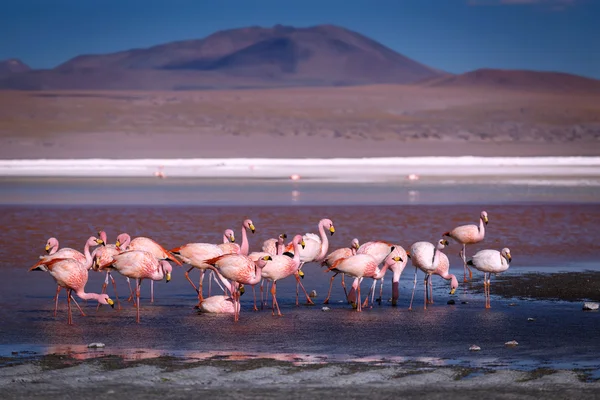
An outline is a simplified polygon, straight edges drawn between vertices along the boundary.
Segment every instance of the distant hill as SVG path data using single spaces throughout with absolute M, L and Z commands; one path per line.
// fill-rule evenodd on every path
M 0 74 L 9 74 L 30 71 L 31 69 L 29 66 L 18 59 L 9 59 L 0 61 Z
M 490 88 L 493 89 L 507 89 L 529 91 L 559 92 L 578 93 L 600 94 L 600 80 L 565 73 L 522 70 L 480 69 L 458 75 L 447 75 L 425 80 L 421 84 L 425 86 L 440 87 Z
M 110 54 L 78 56 L 53 69 L 25 72 L 0 79 L 0 88 L 25 89 L 131 89 L 153 90 L 295 86 L 335 86 L 386 83 L 410 83 L 439 76 L 440 71 L 414 61 L 358 33 L 337 26 L 323 25 L 306 28 L 298 28 L 278 25 L 271 28 L 252 27 L 220 31 L 203 39 L 173 42 L 143 49 L 134 49 Z

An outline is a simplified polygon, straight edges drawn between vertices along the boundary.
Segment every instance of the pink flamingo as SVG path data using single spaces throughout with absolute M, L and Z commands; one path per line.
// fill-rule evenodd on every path
M 389 267 L 395 262 L 401 261 L 400 257 L 389 253 L 381 270 L 378 269 L 378 264 L 372 256 L 367 254 L 359 254 L 346 258 L 339 259 L 327 270 L 332 270 L 336 269 L 344 273 L 357 279 L 356 283 L 357 301 L 357 310 L 358 312 L 362 311 L 361 297 L 360 292 L 360 285 L 364 277 L 370 277 L 376 280 L 381 279 Z
M 391 251 L 394 246 L 393 244 L 385 241 L 371 241 L 363 243 L 357 250 L 355 254 L 366 254 L 370 255 L 374 258 L 378 265 L 382 264 Z M 347 296 L 348 301 L 352 304 L 356 306 L 356 289 L 358 280 L 355 279 L 351 288 Z M 381 285 L 380 294 L 382 291 L 382 287 Z M 381 283 L 383 286 L 383 278 Z
M 198 295 L 198 306 L 203 302 L 203 282 L 205 271 L 210 268 L 210 264 L 206 264 L 206 260 L 212 259 L 217 257 L 223 255 L 223 250 L 217 245 L 209 243 L 188 243 L 188 244 L 169 250 L 178 257 L 183 262 L 191 266 L 185 273 L 186 278 L 194 288 Z M 193 270 L 194 268 L 199 269 L 200 273 L 199 284 L 197 288 L 189 276 L 189 272 Z
M 318 226 L 319 235 L 312 233 L 307 233 L 303 235 L 303 239 L 306 245 L 303 249 L 300 249 L 300 264 L 299 269 L 301 270 L 304 264 L 310 262 L 321 262 L 327 255 L 329 243 L 327 235 L 324 233 L 326 228 L 332 236 L 336 232 L 332 220 L 324 218 L 319 221 Z M 286 252 L 294 252 L 294 248 L 293 243 L 289 243 L 286 248 Z M 296 305 L 298 305 L 298 296 L 300 283 L 298 279 L 296 287 Z M 311 300 L 310 304 L 314 304 Z
M 279 255 L 283 254 L 285 247 L 285 239 L 287 239 L 287 234 L 283 233 L 276 238 L 269 238 L 263 242 L 262 251 L 264 253 L 272 255 Z M 264 300 L 262 297 L 264 281 L 261 281 L 261 304 L 264 305 L 266 301 L 266 296 Z M 267 283 L 266 291 L 269 291 L 269 287 L 270 281 L 266 281 Z
M 260 282 L 261 278 L 261 271 L 265 264 L 272 259 L 270 255 L 265 256 L 261 258 L 255 263 L 252 259 L 247 256 L 238 254 L 226 254 L 206 261 L 218 274 L 226 286 L 229 286 L 230 293 L 234 303 L 234 321 L 239 321 L 239 315 L 240 303 L 239 299 L 240 295 L 239 290 L 240 284 L 254 285 Z
M 472 279 L 472 272 L 467 265 L 466 254 L 466 244 L 474 244 L 483 240 L 485 235 L 485 227 L 488 223 L 488 215 L 486 211 L 481 211 L 479 225 L 465 225 L 459 226 L 450 231 L 444 233 L 443 235 L 451 238 L 463 245 L 462 252 L 462 258 L 464 266 L 464 282 L 467 282 L 467 269 L 469 272 L 469 280 Z
M 329 254 L 321 263 L 322 266 L 332 267 L 335 262 L 340 259 L 350 257 L 357 254 L 357 250 L 360 246 L 359 240 L 355 237 L 351 242 L 351 246 L 348 248 L 341 248 L 334 251 Z M 333 268 L 334 275 L 330 279 L 330 285 L 328 293 L 326 298 L 322 304 L 328 304 L 330 298 L 333 282 L 335 278 L 340 272 L 339 270 Z M 346 298 L 348 298 L 348 294 L 346 289 L 345 280 L 344 274 L 342 272 L 342 277 L 341 284 L 343 288 Z
M 88 273 L 89 267 L 74 259 L 60 258 L 54 258 L 47 260 L 42 260 L 29 270 L 40 270 L 47 271 L 53 278 L 59 286 L 65 288 L 67 292 L 68 314 L 68 324 L 72 326 L 72 321 L 71 300 L 74 300 L 72 296 L 74 290 L 78 297 L 85 300 L 93 299 L 98 301 L 99 303 L 114 306 L 114 302 L 106 294 L 86 293 L 85 288 L 88 278 Z M 91 264 L 91 256 L 88 247 L 100 244 L 101 240 L 92 236 L 87 240 L 85 248 L 86 262 Z M 83 316 L 85 315 L 77 303 L 74 302 Z M 56 316 L 57 301 L 55 304 L 55 314 Z
M 421 241 L 413 244 L 408 254 L 415 269 L 413 290 L 409 307 L 409 310 L 412 310 L 412 306 L 417 279 L 417 268 L 422 270 L 425 274 L 424 285 L 424 308 L 427 309 L 428 285 L 430 275 L 434 273 L 439 267 L 441 250 L 442 250 L 449 244 L 447 240 L 442 239 L 437 242 L 436 247 L 432 243 Z
M 112 259 L 108 262 L 99 266 L 99 270 L 103 270 L 110 267 L 115 269 L 122 275 L 132 279 L 136 279 L 136 301 L 137 315 L 136 322 L 140 323 L 140 292 L 141 284 L 144 279 L 149 279 L 153 281 L 159 281 L 165 278 L 168 283 L 171 278 L 172 266 L 165 260 L 158 260 L 155 255 L 149 252 L 141 250 L 130 250 L 112 256 Z
M 455 275 L 449 273 L 449 269 L 450 265 L 448 257 L 443 252 L 439 252 L 439 260 L 438 267 L 429 277 L 429 298 L 428 303 L 433 305 L 433 296 L 431 280 L 433 275 L 438 275 L 444 279 L 451 281 L 451 289 L 450 294 L 453 295 L 458 287 L 458 281 Z
M 112 260 L 112 256 L 121 252 L 121 248 L 114 244 L 108 244 L 107 239 L 106 231 L 100 231 L 99 236 L 105 244 L 104 246 L 96 248 L 92 253 L 93 262 L 92 267 L 93 270 L 98 271 L 99 266 L 107 264 Z M 106 276 L 102 288 L 101 293 L 106 293 L 106 291 L 109 281 L 111 281 L 114 289 L 117 306 L 117 309 L 122 309 L 118 297 L 116 283 L 111 274 L 112 268 L 106 266 Z M 127 240 L 127 233 L 122 233 L 117 238 L 117 244 Z M 129 278 L 126 278 L 130 291 L 130 297 L 133 298 L 133 290 L 132 290 Z M 101 307 L 99 303 L 98 308 Z
M 292 241 L 294 255 L 292 259 L 286 255 L 279 255 L 271 256 L 272 260 L 263 268 L 261 274 L 262 278 L 272 281 L 271 293 L 272 295 L 272 314 L 275 315 L 275 309 L 276 307 L 278 316 L 282 316 L 276 297 L 276 287 L 277 281 L 285 278 L 294 274 L 297 283 L 302 289 L 306 296 L 308 304 L 314 304 L 306 291 L 300 281 L 300 277 L 304 274 L 299 269 L 301 264 L 300 257 L 300 249 L 304 247 L 305 243 L 301 235 L 296 235 Z
M 247 219 L 243 221 L 241 232 L 242 232 L 242 241 L 241 246 L 236 243 L 234 243 L 235 239 L 231 230 L 226 231 L 226 235 L 230 231 L 230 235 L 225 242 L 226 238 L 224 234 L 224 244 L 217 245 L 223 250 L 223 254 L 235 254 L 248 255 L 249 251 L 249 244 L 247 234 L 247 230 L 249 230 L 253 233 L 255 233 L 255 227 L 251 219 Z
M 45 249 L 50 254 L 40 257 L 40 261 L 33 266 L 30 270 L 38 270 L 47 271 L 46 263 L 54 259 L 72 259 L 80 263 L 88 268 L 91 268 L 92 260 L 89 250 L 90 245 L 95 246 L 99 244 L 106 244 L 102 240 L 94 238 L 95 242 L 89 245 L 86 243 L 83 253 L 71 248 L 63 248 L 58 251 L 59 244 L 57 238 L 50 238 L 47 243 Z M 57 289 L 53 300 L 55 304 L 54 315 L 55 317 L 57 315 L 58 303 L 58 296 L 63 287 L 61 285 L 57 285 Z M 75 304 L 79 307 L 77 303 Z
M 491 282 L 491 274 L 496 274 L 506 271 L 509 267 L 512 260 L 510 249 L 504 248 L 500 251 L 487 249 L 477 252 L 468 262 L 469 265 L 482 272 L 484 272 L 484 291 L 486 299 L 485 309 L 491 308 L 490 290 Z
M 118 237 L 116 247 L 126 251 L 133 250 L 139 250 L 146 251 L 154 255 L 158 260 L 167 260 L 175 262 L 177 265 L 181 266 L 182 264 L 172 253 L 164 248 L 154 240 L 146 237 L 137 237 L 132 240 L 128 234 L 124 233 L 118 236 L 123 238 L 122 242 Z M 153 279 L 151 282 L 151 303 L 154 303 L 154 298 Z
M 205 313 L 220 314 L 236 314 L 236 309 L 239 314 L 239 304 L 235 306 L 232 298 L 227 296 L 219 295 L 211 296 L 204 299 L 199 308 L 199 312 Z

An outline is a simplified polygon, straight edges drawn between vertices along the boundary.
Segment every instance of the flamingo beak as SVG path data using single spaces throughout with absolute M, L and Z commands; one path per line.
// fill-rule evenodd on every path
M 47 244 L 45 247 L 45 251 L 48 252 L 49 252 L 50 248 L 51 247 Z
M 249 227 L 252 233 L 255 233 L 255 226 L 252 224 L 250 224 Z
M 511 262 L 512 261 L 512 257 L 509 253 L 507 256 L 508 260 L 508 262 Z
M 301 246 L 304 250 L 305 246 L 305 243 L 303 239 L 300 243 Z
M 272 258 L 269 254 L 269 256 L 265 256 L 264 255 L 263 260 L 268 261 L 272 260 Z
M 240 286 L 238 290 L 241 296 L 242 295 L 245 293 L 245 288 L 243 284 L 240 284 Z
M 105 247 L 105 242 L 101 239 L 96 239 L 96 243 L 99 245 L 104 245 Z
M 166 282 L 169 282 L 171 279 L 171 274 L 172 273 L 168 272 L 166 274 Z
M 331 225 L 329 229 L 331 237 L 335 232 L 335 229 L 333 225 Z
M 300 271 L 299 269 L 298 274 L 303 280 L 305 275 L 304 273 L 301 269 Z
M 231 243 L 234 243 L 235 242 L 235 238 L 234 235 L 231 235 L 230 240 Z
M 454 294 L 456 289 L 454 288 L 452 288 L 450 292 L 450 295 L 453 295 Z
M 108 304 L 113 308 L 114 308 L 114 301 L 112 299 L 108 298 L 107 301 Z
M 287 234 L 284 233 L 281 235 L 283 239 L 286 239 L 287 238 Z
M 442 243 L 444 246 L 448 246 L 449 245 L 449 241 L 445 239 L 444 239 Z
M 408 258 L 411 258 L 410 252 L 408 250 L 406 253 Z
M 398 256 L 393 258 L 395 260 L 393 261 L 399 262 L 404 260 L 400 259 L 402 258 Z
M 485 217 L 483 219 L 485 224 L 487 225 L 489 221 L 487 216 L 483 216 Z

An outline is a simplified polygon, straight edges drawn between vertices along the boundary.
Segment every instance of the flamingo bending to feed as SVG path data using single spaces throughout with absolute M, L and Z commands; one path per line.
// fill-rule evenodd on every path
M 487 249 L 477 252 L 467 263 L 467 264 L 484 273 L 484 291 L 486 299 L 485 308 L 491 308 L 490 299 L 491 274 L 495 274 L 503 272 L 507 270 L 512 259 L 512 258 L 509 248 L 504 248 L 500 251 Z
M 272 296 L 272 314 L 275 315 L 275 309 L 277 309 L 278 316 L 282 316 L 276 297 L 276 285 L 278 281 L 294 274 L 297 284 L 300 285 L 306 296 L 308 304 L 314 304 L 306 291 L 300 281 L 300 277 L 304 274 L 299 270 L 301 262 L 300 259 L 300 251 L 305 245 L 302 235 L 295 235 L 292 242 L 294 253 L 293 258 L 289 257 L 286 255 L 278 255 L 272 256 L 272 260 L 262 269 L 261 277 L 272 282 L 271 292 Z
M 99 266 L 99 270 L 111 267 L 118 271 L 122 275 L 132 279 L 136 279 L 136 301 L 137 315 L 136 322 L 140 323 L 140 290 L 141 284 L 144 279 L 149 279 L 159 281 L 165 278 L 168 283 L 171 278 L 172 266 L 165 260 L 158 260 L 153 253 L 141 250 L 130 250 L 112 256 L 112 259 L 108 262 Z
M 357 251 L 360 246 L 359 240 L 355 237 L 351 242 L 351 246 L 348 248 L 341 248 L 334 251 L 329 254 L 321 263 L 322 266 L 332 267 L 335 262 L 340 259 L 350 257 L 356 255 Z M 328 293 L 326 298 L 322 304 L 328 304 L 330 298 L 333 282 L 335 278 L 341 271 L 333 268 L 334 275 L 330 279 L 330 285 Z M 348 295 L 346 288 L 345 281 L 345 274 L 342 273 L 342 277 L 341 284 L 343 288 L 346 299 Z
M 451 290 L 449 294 L 453 294 L 458 287 L 458 281 L 455 275 L 449 273 L 449 269 L 450 265 L 448 257 L 443 252 L 439 252 L 439 258 L 438 268 L 430 275 L 429 280 L 429 298 L 428 303 L 433 305 L 433 296 L 431 280 L 433 275 L 438 275 L 444 279 L 450 281 Z
M 198 294 L 198 302 L 197 306 L 200 306 L 204 298 L 203 295 L 203 282 L 205 271 L 210 268 L 210 264 L 206 264 L 206 260 L 212 259 L 217 257 L 223 255 L 223 250 L 217 245 L 209 243 L 188 243 L 188 244 L 169 250 L 174 254 L 183 262 L 191 266 L 185 273 L 186 278 L 194 288 L 194 289 Z M 188 273 L 195 268 L 200 270 L 199 284 L 197 288 L 190 278 Z
M 487 212 L 485 211 L 481 211 L 479 225 L 465 225 L 459 226 L 450 231 L 444 233 L 443 235 L 451 238 L 463 246 L 462 251 L 462 258 L 464 266 L 464 282 L 467 282 L 467 269 L 469 272 L 469 280 L 472 279 L 472 271 L 467 267 L 466 252 L 466 244 L 474 244 L 483 240 L 485 235 L 485 225 L 489 223 Z
M 60 287 L 65 288 L 67 292 L 68 314 L 68 325 L 72 324 L 71 300 L 74 300 L 72 294 L 73 290 L 79 298 L 86 300 L 92 299 L 96 300 L 101 304 L 106 304 L 114 306 L 114 303 L 107 294 L 86 293 L 85 288 L 88 278 L 88 266 L 72 258 L 53 258 L 49 260 L 42 260 L 37 264 L 32 266 L 30 270 L 40 270 L 47 271 L 53 278 Z M 86 242 L 85 250 L 86 262 L 92 263 L 89 249 L 90 246 L 95 246 L 102 243 L 102 240 L 92 236 Z M 76 304 L 82 315 L 85 315 L 77 303 Z M 57 303 L 55 303 L 55 316 L 56 312 Z
M 248 255 L 249 251 L 249 244 L 247 234 L 247 230 L 249 230 L 253 233 L 255 233 L 255 227 L 251 219 L 247 219 L 243 221 L 242 228 L 242 241 L 241 246 L 235 243 L 235 238 L 232 230 L 226 230 L 224 236 L 224 243 L 217 245 L 223 252 L 223 254 L 235 254 Z
M 93 262 L 92 267 L 93 270 L 98 271 L 99 266 L 107 264 L 111 260 L 113 255 L 121 253 L 121 249 L 115 244 L 108 244 L 107 239 L 106 231 L 99 231 L 99 237 L 104 241 L 105 245 L 101 247 L 97 247 L 92 253 Z M 118 297 L 116 283 L 111 274 L 112 268 L 106 266 L 106 276 L 102 288 L 101 293 L 106 293 L 106 291 L 109 281 L 111 281 L 113 286 L 118 310 L 122 309 Z M 120 243 L 126 240 L 127 233 L 122 233 L 117 238 L 117 243 Z M 132 290 L 129 278 L 126 278 L 130 291 L 131 298 L 133 298 L 133 290 Z M 101 307 L 99 303 L 98 308 Z
M 58 251 L 59 244 L 57 238 L 50 238 L 47 243 L 45 249 L 50 254 L 40 257 L 40 261 L 33 266 L 30 270 L 38 270 L 47 271 L 46 263 L 54 259 L 72 259 L 84 265 L 87 269 L 91 268 L 92 262 L 92 257 L 89 250 L 90 246 L 96 246 L 100 244 L 105 244 L 105 242 L 94 237 L 94 242 L 93 243 L 88 239 L 84 248 L 84 254 L 72 248 L 63 248 Z M 58 303 L 58 296 L 63 287 L 59 284 L 57 284 L 57 289 L 53 299 L 55 304 L 54 315 L 55 317 L 57 315 Z M 75 304 L 79 307 L 77 303 Z
M 312 233 L 307 233 L 303 235 L 303 239 L 306 245 L 306 246 L 300 249 L 300 264 L 299 269 L 301 270 L 305 263 L 314 262 L 321 262 L 327 255 L 329 243 L 327 235 L 324 233 L 326 228 L 332 236 L 336 232 L 332 220 L 324 218 L 319 221 L 318 226 L 319 235 Z M 289 243 L 285 250 L 288 252 L 295 252 L 293 243 Z M 297 281 L 296 290 L 296 305 L 298 305 L 298 293 L 299 281 Z M 310 304 L 314 304 L 311 300 Z
M 137 237 L 132 240 L 128 234 L 124 233 L 123 236 L 123 240 L 117 240 L 116 247 L 126 251 L 133 250 L 139 250 L 146 251 L 154 255 L 159 260 L 167 260 L 175 262 L 177 265 L 181 266 L 182 264 L 172 252 L 168 251 L 155 241 L 152 239 L 145 237 Z M 153 281 L 151 281 L 151 303 L 153 303 L 154 299 Z
M 233 298 L 221 295 L 217 295 L 215 296 L 211 296 L 204 299 L 199 308 L 199 312 L 203 313 L 220 314 L 233 314 L 237 311 L 239 314 L 239 304 L 237 306 L 234 306 Z
M 384 262 L 384 261 L 391 251 L 392 248 L 396 246 L 386 241 L 370 241 L 364 243 L 357 249 L 356 254 L 366 254 L 370 255 L 374 258 L 378 265 Z M 347 298 L 350 303 L 354 305 L 356 304 L 356 295 L 357 279 L 355 279 L 351 288 L 348 294 Z M 380 293 L 382 292 L 383 286 L 383 278 L 381 281 Z
M 424 286 L 424 308 L 427 309 L 428 285 L 430 275 L 434 273 L 439 267 L 441 250 L 442 250 L 450 243 L 445 239 L 440 239 L 435 246 L 432 243 L 423 241 L 417 242 L 412 245 L 408 254 L 415 269 L 413 291 L 411 297 L 411 301 L 409 306 L 409 310 L 412 310 L 412 306 L 417 279 L 417 268 L 421 270 L 425 273 Z M 452 295 L 455 291 L 451 291 Z
M 359 254 L 346 258 L 339 259 L 327 270 L 330 271 L 336 269 L 352 277 L 356 278 L 357 305 L 356 310 L 361 313 L 362 309 L 360 289 L 360 285 L 364 277 L 372 277 L 374 280 L 381 279 L 387 270 L 393 263 L 401 261 L 399 256 L 389 253 L 381 270 L 378 269 L 378 264 L 372 256 L 367 254 Z M 392 246 L 392 252 L 394 249 Z
M 261 271 L 268 261 L 272 260 L 271 256 L 267 255 L 259 259 L 256 263 L 248 256 L 237 254 L 226 254 L 206 261 L 219 275 L 227 286 L 229 286 L 230 293 L 234 303 L 234 321 L 239 321 L 239 315 L 240 303 L 239 299 L 240 295 L 239 290 L 240 284 L 254 285 L 260 282 L 261 278 Z

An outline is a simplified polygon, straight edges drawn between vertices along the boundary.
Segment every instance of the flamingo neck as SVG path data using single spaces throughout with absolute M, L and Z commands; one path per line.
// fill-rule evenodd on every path
M 432 261 L 432 267 L 437 269 L 440 259 L 440 255 L 441 251 L 436 248 L 434 252 L 434 255 Z
M 299 243 L 295 242 L 293 243 L 294 251 L 294 255 L 293 260 L 297 267 L 298 269 L 300 266 L 300 247 Z
M 90 246 L 89 243 L 86 242 L 86 244 L 84 248 L 84 254 L 86 261 L 84 265 L 85 269 L 88 270 L 91 268 L 93 260 L 89 250 Z M 77 295 L 80 297 L 82 297 L 78 295 L 80 294 Z
M 318 226 L 319 232 L 321 239 L 321 248 L 319 253 L 316 259 L 314 260 L 317 262 L 321 261 L 326 257 L 328 249 L 328 239 L 324 229 L 324 225 L 321 221 Z
M 95 300 L 99 302 L 100 302 L 102 295 L 95 293 L 86 293 L 83 288 L 80 291 L 76 292 L 77 296 L 82 299 L 85 300 Z
M 225 244 L 229 243 L 229 240 L 225 234 L 223 236 L 223 243 Z
M 278 240 L 276 248 L 276 255 L 281 255 L 283 254 L 284 246 L 284 239 L 282 238 L 278 238 Z
M 59 248 L 59 244 L 57 243 L 49 250 L 51 251 L 47 254 L 51 255 L 55 254 L 58 250 Z
M 378 280 L 384 277 L 386 272 L 389 267 L 389 264 L 387 263 L 386 262 L 379 272 L 376 273 L 373 278 L 374 279 Z
M 246 255 L 246 257 L 249 253 L 249 246 L 246 229 L 245 225 L 243 223 L 242 228 L 242 242 L 240 248 L 240 254 L 242 255 Z
M 353 256 L 357 254 L 357 249 L 355 247 L 351 247 L 351 253 Z
M 482 218 L 480 217 L 479 227 L 478 232 L 479 230 L 479 235 L 480 239 L 483 239 L 485 234 L 485 224 Z
M 129 246 L 131 241 L 131 239 L 130 235 L 126 234 L 125 236 L 125 240 L 120 244 L 120 248 L 124 251 L 125 249 L 126 251 Z

